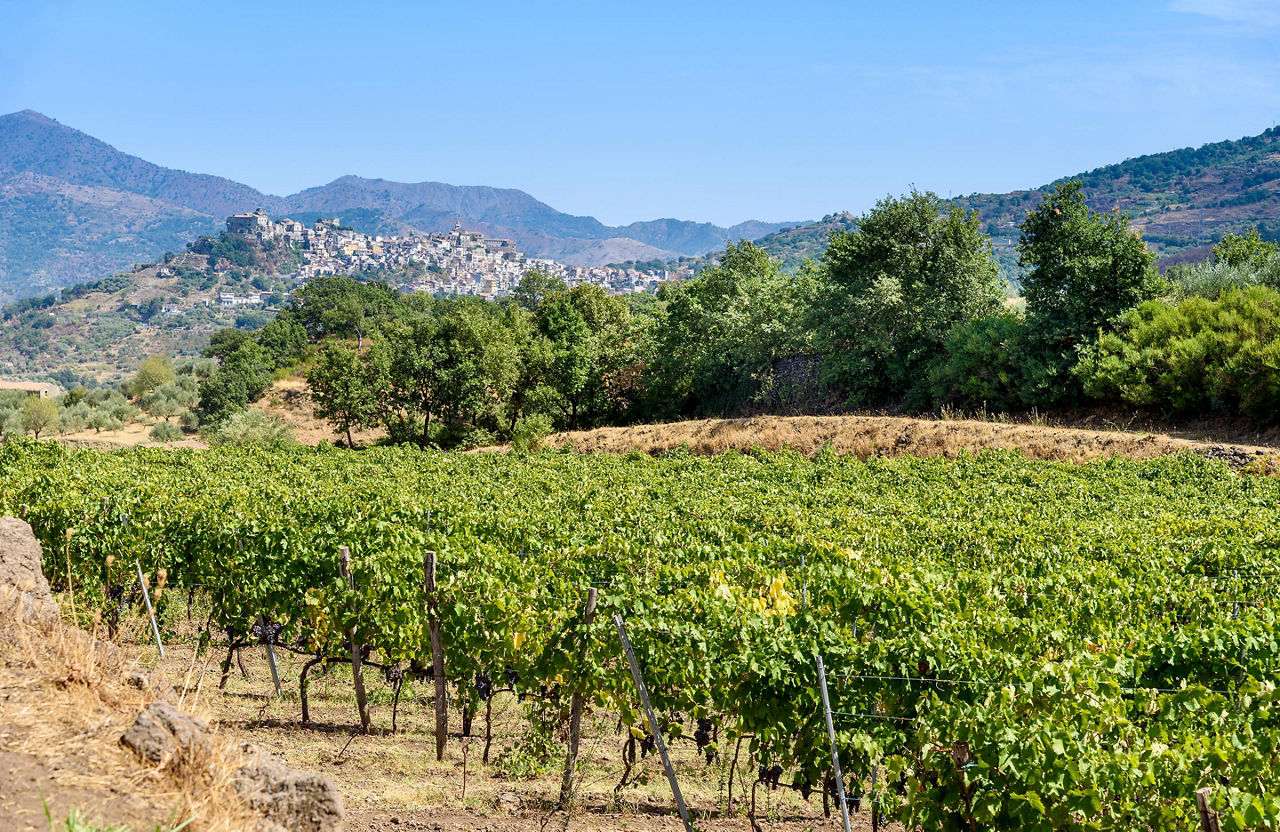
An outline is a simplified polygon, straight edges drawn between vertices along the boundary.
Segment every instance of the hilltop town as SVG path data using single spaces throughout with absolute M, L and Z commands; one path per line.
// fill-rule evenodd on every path
M 600 285 L 612 294 L 654 291 L 659 283 L 674 276 L 669 271 L 645 272 L 633 268 L 575 266 L 544 258 L 528 258 L 511 240 L 487 237 L 480 232 L 464 230 L 458 222 L 450 232 L 402 236 L 368 235 L 342 225 L 339 218 L 321 218 L 311 227 L 290 219 L 273 220 L 260 208 L 255 212 L 228 216 L 226 233 L 247 238 L 261 245 L 286 245 L 299 255 L 301 262 L 296 271 L 285 276 L 297 289 L 318 276 L 382 272 L 405 278 L 403 282 L 392 279 L 402 291 L 491 298 L 508 296 L 527 272 L 534 270 L 562 279 L 570 286 L 587 283 Z

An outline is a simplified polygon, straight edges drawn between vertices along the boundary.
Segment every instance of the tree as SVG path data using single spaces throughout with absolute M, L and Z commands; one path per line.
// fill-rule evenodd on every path
M 39 439 L 40 433 L 57 425 L 59 417 L 58 406 L 53 400 L 32 395 L 26 398 L 23 402 L 21 410 L 21 423 L 23 430 L 34 434 L 34 438 Z
M 653 332 L 652 359 L 648 368 L 651 414 L 660 417 L 696 414 L 728 414 L 750 404 L 780 357 L 806 350 L 807 336 L 801 327 L 808 301 L 809 278 L 784 275 L 778 263 L 760 248 L 747 241 L 727 245 L 717 267 L 706 269 L 690 280 L 660 288 L 659 299 L 666 309 L 657 316 Z
M 954 325 L 996 313 L 1006 295 L 987 237 L 981 232 L 977 214 L 954 208 L 944 215 L 937 194 L 912 190 L 908 196 L 881 200 L 873 210 L 859 218 L 856 230 L 835 232 L 820 265 L 826 285 L 815 300 L 813 325 L 819 346 L 826 354 L 827 375 L 848 392 L 850 404 L 866 405 L 904 397 L 908 407 L 921 408 L 929 405 L 928 368 Z
M 175 375 L 172 358 L 166 355 L 154 355 L 145 359 L 140 365 L 129 385 L 132 396 L 139 397 L 160 386 L 174 381 Z
M 358 350 L 363 348 L 363 337 L 378 323 L 391 317 L 396 307 L 396 294 L 388 285 L 379 282 L 361 283 L 347 277 L 321 277 L 295 294 L 288 310 L 291 316 L 299 322 L 312 338 L 320 338 L 328 334 L 356 338 Z
M 511 295 L 521 307 L 529 311 L 535 311 L 546 296 L 554 293 L 566 291 L 568 287 L 561 278 L 551 276 L 539 270 L 535 269 L 525 273 Z
M 283 311 L 272 321 L 264 326 L 257 334 L 256 340 L 270 355 L 276 368 L 280 368 L 303 357 L 307 347 L 308 341 L 306 329 L 289 311 Z
M 384 391 L 373 381 L 374 375 L 356 350 L 341 342 L 329 342 L 319 352 L 306 378 L 315 406 L 315 415 L 330 422 L 337 431 L 345 433 L 348 446 L 354 447 L 352 429 L 376 424 L 378 413 L 378 400 Z
M 583 407 L 586 392 L 597 363 L 597 346 L 582 315 L 570 300 L 567 292 L 546 297 L 538 307 L 539 330 L 551 342 L 551 360 L 547 375 L 549 386 L 557 393 L 565 423 L 570 430 L 577 429 L 579 412 Z
M 1096 341 L 1101 332 L 1111 332 L 1118 316 L 1142 302 L 1160 295 L 1163 284 L 1154 267 L 1155 255 L 1128 227 L 1128 217 L 1118 212 L 1103 214 L 1092 211 L 1085 202 L 1080 182 L 1061 184 L 1024 220 L 1019 244 L 1020 264 L 1030 269 L 1022 282 L 1028 321 L 1029 356 L 1023 400 L 1028 404 L 1050 404 L 1074 397 L 1080 389 L 1069 373 L 1078 359 L 1078 348 Z
M 256 342 L 251 339 L 245 341 L 232 352 L 224 357 L 220 369 L 199 385 L 199 407 L 206 422 L 219 422 L 228 416 L 247 407 L 250 402 L 256 400 L 272 383 L 272 367 L 270 355 Z
M 1255 224 L 1244 236 L 1228 232 L 1212 250 L 1215 260 L 1225 263 L 1229 266 L 1253 265 L 1262 266 L 1280 250 L 1280 245 L 1274 242 L 1263 241 Z

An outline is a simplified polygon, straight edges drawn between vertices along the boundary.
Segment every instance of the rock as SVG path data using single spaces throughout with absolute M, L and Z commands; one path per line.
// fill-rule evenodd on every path
M 513 792 L 504 792 L 499 795 L 496 802 L 498 808 L 510 813 L 518 813 L 522 808 L 523 804 L 521 798 Z
M 259 752 L 251 762 L 236 773 L 236 789 L 251 809 L 263 813 L 267 820 L 293 832 L 337 832 L 343 828 L 345 813 L 336 785 L 326 776 L 295 770 Z
M 170 683 L 158 674 L 149 676 L 140 672 L 132 672 L 126 678 L 126 684 L 138 690 L 149 691 L 154 699 L 172 702 L 176 697 L 176 692 Z
M 42 552 L 40 544 L 27 523 L 14 517 L 2 517 L 0 521 L 0 587 L 16 591 L 26 610 L 39 613 L 57 613 L 57 609 L 41 566 Z
M 133 724 L 121 738 L 121 743 L 132 750 L 140 757 L 148 761 L 162 766 L 181 765 L 198 758 L 206 757 L 210 751 L 208 727 L 204 721 L 179 711 L 168 702 L 154 702 L 140 713 Z

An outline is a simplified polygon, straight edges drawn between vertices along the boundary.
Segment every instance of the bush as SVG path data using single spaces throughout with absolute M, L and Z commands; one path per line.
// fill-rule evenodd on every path
M 518 420 L 512 431 L 511 444 L 516 450 L 533 451 L 541 448 L 545 439 L 552 431 L 554 426 L 551 417 L 545 414 L 538 413 L 530 415 Z
M 185 435 L 181 428 L 175 424 L 167 422 L 159 422 L 151 430 L 149 435 L 152 440 L 158 442 L 168 442 L 177 441 L 183 439 Z
M 92 428 L 96 432 L 120 430 L 124 424 L 120 419 L 113 415 L 109 409 L 100 408 L 93 411 L 88 420 L 88 427 Z
M 290 427 L 279 419 L 256 409 L 249 409 L 230 416 L 218 427 L 210 432 L 208 438 L 210 445 L 217 447 L 224 446 L 274 448 L 290 446 L 296 442 Z
M 59 430 L 63 433 L 72 433 L 82 430 L 88 425 L 92 412 L 85 402 L 81 401 L 69 407 L 63 407 L 59 417 Z
M 198 414 L 193 411 L 188 410 L 182 412 L 179 416 L 178 423 L 184 430 L 195 431 L 200 428 L 200 420 Z
M 1121 400 L 1135 405 L 1160 407 L 1189 414 L 1210 411 L 1245 414 L 1265 423 L 1280 422 L 1280 292 L 1257 285 L 1244 290 L 1227 289 L 1218 301 L 1196 296 L 1174 304 L 1150 301 L 1122 316 L 1120 333 L 1104 335 L 1094 346 L 1085 350 L 1075 372 L 1090 397 Z
M 1242 261 L 1233 263 L 1223 259 L 1172 267 L 1167 276 L 1173 285 L 1176 296 L 1183 299 L 1197 296 L 1217 300 L 1228 289 L 1242 290 L 1254 286 L 1267 286 L 1280 290 L 1280 256 L 1272 255 L 1268 258 Z
M 1019 393 L 1022 378 L 1020 361 L 1025 335 L 1025 320 L 1009 310 L 997 314 L 957 325 L 950 330 L 943 343 L 943 356 L 929 369 L 934 406 L 955 405 L 968 409 L 982 407 L 995 410 L 1013 410 L 1023 405 Z

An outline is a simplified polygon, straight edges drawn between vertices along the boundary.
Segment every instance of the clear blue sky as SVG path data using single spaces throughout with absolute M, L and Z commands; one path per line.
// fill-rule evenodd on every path
M 604 3 L 102 2 L 95 0 L 0 1 L 0 113 L 30 107 L 156 163 L 229 177 L 281 195 L 347 175 L 519 187 L 559 209 L 617 223 L 667 216 L 728 224 L 745 219 L 799 220 L 839 210 L 859 211 L 914 184 L 946 195 L 1030 186 L 1135 155 L 1261 132 L 1280 121 L 1280 0 L 1077 0 L 1073 2 L 670 2 Z

